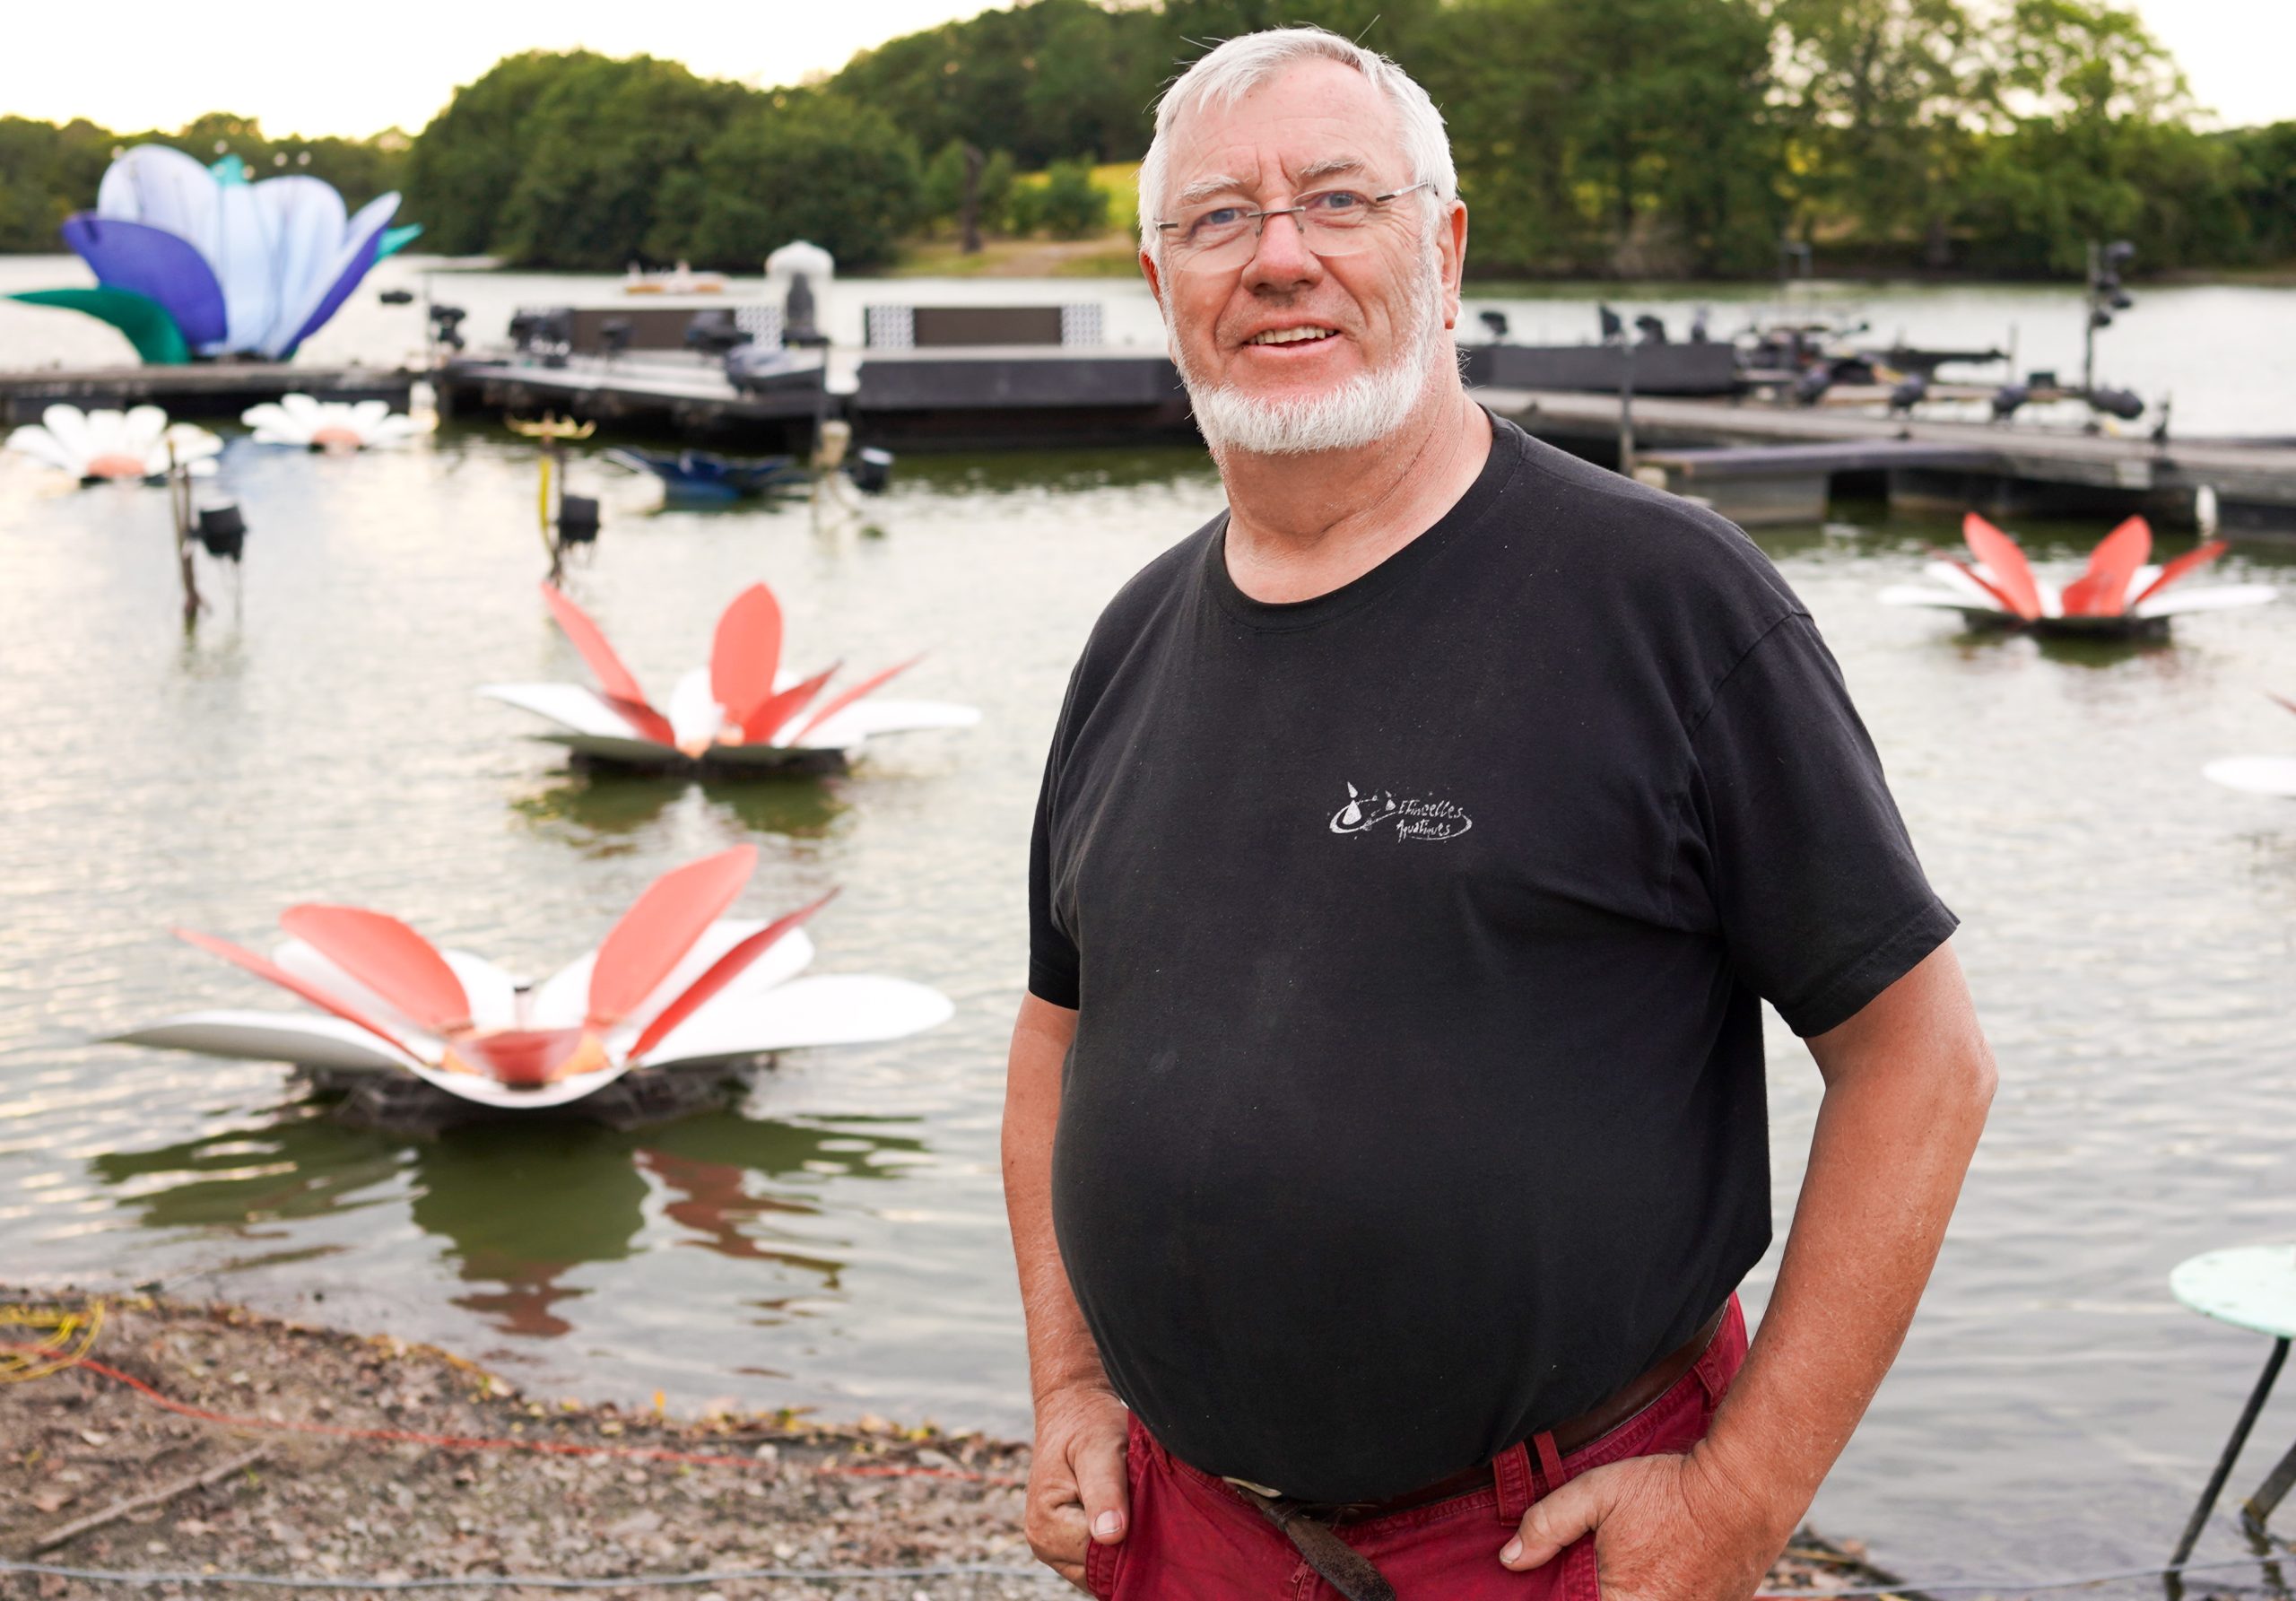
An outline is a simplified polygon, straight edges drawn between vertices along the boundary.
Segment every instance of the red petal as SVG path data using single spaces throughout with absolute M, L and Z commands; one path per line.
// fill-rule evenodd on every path
M 2131 609 L 2194 570 L 2213 561 L 2229 549 L 2228 542 L 2215 541 L 2202 545 L 2167 563 L 2151 584 L 2130 602 Z
M 646 1027 L 627 1055 L 630 1061 L 638 1062 L 654 1047 L 791 930 L 807 920 L 839 892 L 833 889 L 812 903 L 785 916 L 734 946 Z
M 2064 589 L 2060 607 L 2065 615 L 2108 616 L 2123 614 L 2131 580 L 2150 555 L 2152 540 L 2149 526 L 2142 517 L 2132 517 L 2114 529 L 2092 552 L 2083 576 Z
M 305 904 L 290 908 L 280 918 L 283 929 L 309 944 L 352 977 L 427 1030 L 444 1034 L 471 1026 L 471 1005 L 460 980 L 438 950 L 409 926 L 387 915 L 352 907 Z
M 546 581 L 540 587 L 559 624 L 597 679 L 604 699 L 647 737 L 666 744 L 676 743 L 668 721 L 651 707 L 638 682 L 622 662 L 593 620 L 566 596 Z
M 829 669 L 767 700 L 741 722 L 744 742 L 749 744 L 765 744 L 820 691 L 842 664 L 833 664 Z
M 807 733 L 920 659 L 920 655 L 891 666 L 840 692 L 811 715 L 792 735 L 788 743 L 794 744 L 801 741 Z
M 772 592 L 761 582 L 738 595 L 721 616 L 714 635 L 710 666 L 711 694 L 732 723 L 744 723 L 770 694 L 783 645 L 783 616 Z
M 2025 621 L 2034 621 L 2044 613 L 2036 583 L 2023 553 L 2009 536 L 1974 512 L 1964 516 L 1963 536 L 1971 550 L 1994 576 L 1988 587 L 2001 596 L 2012 612 Z
M 170 930 L 179 938 L 265 979 L 325 1011 L 370 1032 L 405 1056 L 420 1060 L 414 1052 L 383 1026 L 352 1010 L 320 988 L 303 980 L 261 956 L 217 937 L 181 928 Z
M 677 868 L 657 879 L 622 918 L 599 948 L 589 985 L 589 1026 L 602 1031 L 639 1006 L 662 982 L 711 925 L 733 903 L 754 867 L 757 853 L 754 846 L 743 845 Z

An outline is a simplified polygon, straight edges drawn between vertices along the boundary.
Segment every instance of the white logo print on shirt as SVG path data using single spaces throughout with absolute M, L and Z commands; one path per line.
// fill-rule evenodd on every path
M 1427 798 L 1401 798 L 1388 789 L 1366 796 L 1351 782 L 1346 785 L 1349 801 L 1330 817 L 1329 828 L 1334 834 L 1361 834 L 1392 821 L 1396 840 L 1441 841 L 1463 834 L 1472 827 L 1472 819 L 1454 802 Z

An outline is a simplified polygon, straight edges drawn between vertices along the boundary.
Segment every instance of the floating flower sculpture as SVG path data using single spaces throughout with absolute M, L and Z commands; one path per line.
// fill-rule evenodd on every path
M 404 413 L 392 413 L 385 401 L 370 399 L 355 403 L 319 401 L 307 395 L 290 393 L 276 403 L 259 404 L 242 413 L 241 421 L 253 429 L 257 442 L 335 451 L 348 451 L 400 444 L 426 431 L 422 425 Z
M 474 954 L 438 949 L 405 924 L 378 911 L 315 903 L 290 908 L 281 923 L 291 938 L 269 959 L 209 935 L 177 929 L 180 937 L 291 991 L 327 1016 L 230 1010 L 187 1013 L 111 1038 L 126 1042 L 347 1072 L 411 1073 L 455 1098 L 498 1109 L 540 1109 L 578 1102 L 634 1070 L 718 1066 L 784 1048 L 898 1039 L 944 1022 L 952 1007 L 937 991 L 901 979 L 866 976 L 796 977 L 814 953 L 801 927 L 828 898 L 768 922 L 724 918 L 755 865 L 756 848 L 744 845 L 670 871 L 648 887 L 596 948 L 532 989 Z
M 390 227 L 400 196 L 387 193 L 349 216 L 341 195 L 324 180 L 297 173 L 249 184 L 242 160 L 228 155 L 210 168 L 170 147 L 146 144 L 128 149 L 106 170 L 94 210 L 77 213 L 63 224 L 63 239 L 94 271 L 100 289 L 32 291 L 14 298 L 85 311 L 120 329 L 147 362 L 168 364 L 198 357 L 246 356 L 283 361 L 338 310 L 376 262 L 409 241 L 420 229 Z
M 2249 793 L 2296 799 L 2296 756 L 2248 755 L 2223 758 L 2205 764 L 2204 775 L 2218 783 Z M 2269 698 L 2292 712 L 2296 712 L 2296 701 L 2274 694 Z
M 559 731 L 540 735 L 598 761 L 656 768 L 703 764 L 734 770 L 832 764 L 845 761 L 873 735 L 922 728 L 970 726 L 980 717 L 975 708 L 943 702 L 874 699 L 873 692 L 915 660 L 887 668 L 835 693 L 824 693 L 837 666 L 800 680 L 780 669 L 784 622 L 778 601 L 763 583 L 737 595 L 718 623 L 709 666 L 688 673 L 675 686 L 665 711 L 656 709 L 590 617 L 547 582 L 542 590 L 557 620 L 598 681 L 598 690 L 564 683 L 490 685 L 480 692 L 559 724 Z
M 58 403 L 45 409 L 41 424 L 22 426 L 10 432 L 4 447 L 64 471 L 85 483 L 107 480 L 158 480 L 169 471 L 171 458 L 196 475 L 212 474 L 222 442 L 216 435 L 189 423 L 170 423 L 164 410 L 150 405 L 126 411 L 103 410 L 84 413 L 76 407 Z
M 2152 533 L 2143 517 L 2127 518 L 2093 550 L 2083 575 L 2060 590 L 2038 579 L 2013 539 L 1973 512 L 1964 518 L 1963 532 L 1976 565 L 1941 556 L 1924 570 L 1941 587 L 1899 586 L 1884 590 L 1880 598 L 1888 605 L 1940 607 L 1960 611 L 1970 622 L 2030 627 L 2041 633 L 2128 634 L 2165 630 L 2169 617 L 2180 613 L 2243 607 L 2270 602 L 2276 592 L 2266 585 L 2223 585 L 2164 593 L 2190 573 L 2218 558 L 2227 547 L 2222 541 L 2206 543 L 2162 566 L 2149 565 Z

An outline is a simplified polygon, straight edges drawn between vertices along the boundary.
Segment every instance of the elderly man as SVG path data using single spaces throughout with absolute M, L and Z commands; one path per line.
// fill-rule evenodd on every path
M 1142 174 L 1143 260 L 1230 509 L 1138 574 L 1102 614 L 1075 671 L 1048 761 L 1032 855 L 1031 978 L 1012 1046 L 1003 1159 L 1031 1347 L 1037 1430 L 1027 1531 L 1039 1557 L 1094 1595 L 1205 1600 L 1726 1601 L 1750 1594 L 1796 1524 L 1893 1357 L 1932 1264 L 1990 1098 L 1994 1072 L 1947 940 L 1955 922 L 1927 886 L 1837 670 L 1798 601 L 1751 542 L 1720 518 L 1556 453 L 1483 411 L 1462 391 L 1451 345 L 1467 230 L 1439 114 L 1394 64 L 1326 32 L 1290 29 L 1229 40 L 1168 91 Z M 1760 1000 L 1805 1037 L 1826 1086 L 1800 1203 L 1760 1335 L 1748 1353 L 1733 1290 L 1771 1238 Z

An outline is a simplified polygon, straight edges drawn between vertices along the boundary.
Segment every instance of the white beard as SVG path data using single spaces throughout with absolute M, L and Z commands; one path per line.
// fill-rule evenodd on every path
M 1438 312 L 1441 288 L 1439 258 L 1431 252 L 1405 310 L 1408 318 L 1395 358 L 1384 368 L 1361 372 L 1326 393 L 1283 399 L 1261 398 L 1231 385 L 1211 383 L 1191 369 L 1182 344 L 1166 318 L 1176 364 L 1188 392 L 1195 420 L 1215 456 L 1229 450 L 1271 456 L 1308 454 L 1362 448 L 1389 436 L 1405 425 L 1431 382 L 1438 340 L 1448 339 Z

